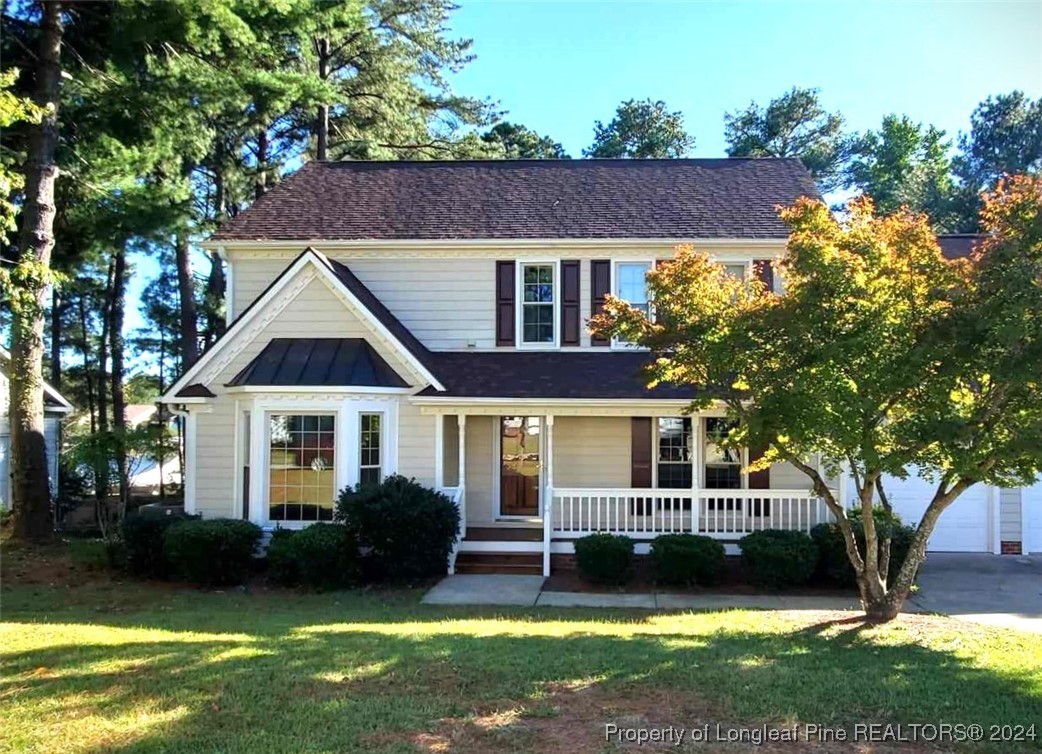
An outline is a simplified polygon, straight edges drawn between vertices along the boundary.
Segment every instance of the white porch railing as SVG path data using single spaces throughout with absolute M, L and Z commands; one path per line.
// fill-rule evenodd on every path
M 576 538 L 596 532 L 623 534 L 636 538 L 649 538 L 668 533 L 690 533 L 730 540 L 759 530 L 782 529 L 809 532 L 813 526 L 833 519 L 824 502 L 818 497 L 806 491 L 790 490 L 716 490 L 555 488 L 550 491 L 552 502 L 548 509 L 550 534 L 557 538 Z
M 450 498 L 459 511 L 460 517 L 460 528 L 458 537 L 454 543 L 449 556 L 448 571 L 449 576 L 455 574 L 455 565 L 461 542 L 466 534 L 466 520 L 465 489 L 463 484 L 457 487 L 443 487 L 439 488 L 440 492 Z

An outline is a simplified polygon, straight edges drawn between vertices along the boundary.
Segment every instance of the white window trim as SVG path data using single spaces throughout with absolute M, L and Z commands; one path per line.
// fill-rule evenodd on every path
M 518 350 L 556 350 L 560 348 L 562 318 L 561 259 L 525 258 L 520 258 L 515 261 L 515 345 Z M 523 339 L 523 325 L 524 295 L 523 271 L 526 266 L 553 266 L 553 293 L 554 339 L 553 343 L 525 343 Z
M 273 521 L 269 520 L 269 415 L 284 413 L 335 416 L 335 495 L 346 487 L 356 485 L 359 479 L 360 445 L 360 413 L 384 413 L 381 431 L 382 456 L 381 467 L 384 478 L 396 473 L 398 464 L 398 403 L 395 399 L 382 396 L 355 396 L 348 398 L 341 396 L 306 398 L 298 396 L 276 396 L 269 395 L 256 397 L 252 403 L 242 402 L 250 411 L 251 430 L 250 465 L 250 520 L 267 529 L 279 528 L 294 529 L 304 528 L 314 522 Z M 236 484 L 242 488 L 241 464 L 235 472 Z
M 547 425 L 545 416 L 530 414 L 513 414 L 507 413 L 494 417 L 493 426 L 493 512 L 496 520 L 511 521 L 541 521 L 544 502 L 546 482 L 546 449 Z M 540 455 L 538 497 L 538 512 L 535 516 L 515 515 L 504 515 L 501 509 L 502 497 L 501 493 L 502 447 L 501 427 L 503 416 L 537 416 L 540 422 Z
M 618 283 L 620 277 L 618 273 L 619 266 L 625 264 L 647 264 L 649 272 L 655 268 L 656 260 L 652 259 L 636 259 L 612 258 L 609 277 L 611 295 L 619 297 Z M 620 340 L 613 335 L 609 346 L 613 350 L 648 350 L 648 348 Z M 654 309 L 649 296 L 648 300 L 650 316 L 654 322 Z M 657 465 L 656 467 L 656 479 L 657 477 Z

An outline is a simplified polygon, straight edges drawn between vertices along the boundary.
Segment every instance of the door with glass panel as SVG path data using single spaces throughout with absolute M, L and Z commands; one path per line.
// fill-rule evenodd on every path
M 541 448 L 542 424 L 541 417 L 508 416 L 500 418 L 500 515 L 505 516 L 519 516 L 534 517 L 539 515 L 540 507 Z

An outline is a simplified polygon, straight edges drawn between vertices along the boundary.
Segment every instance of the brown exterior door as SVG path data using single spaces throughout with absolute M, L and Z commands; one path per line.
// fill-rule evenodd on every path
M 504 516 L 527 516 L 534 517 L 539 515 L 541 456 L 541 417 L 508 416 L 500 418 L 500 513 Z

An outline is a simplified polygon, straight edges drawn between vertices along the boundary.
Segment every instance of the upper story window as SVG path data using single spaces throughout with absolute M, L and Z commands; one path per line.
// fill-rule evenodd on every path
M 631 306 L 644 312 L 645 316 L 650 317 L 651 313 L 649 297 L 647 287 L 646 276 L 651 267 L 651 262 L 622 262 L 617 265 L 616 274 L 616 296 L 628 302 Z
M 556 326 L 556 306 L 557 302 L 555 265 L 551 263 L 521 263 L 521 345 L 554 345 L 557 339 Z

